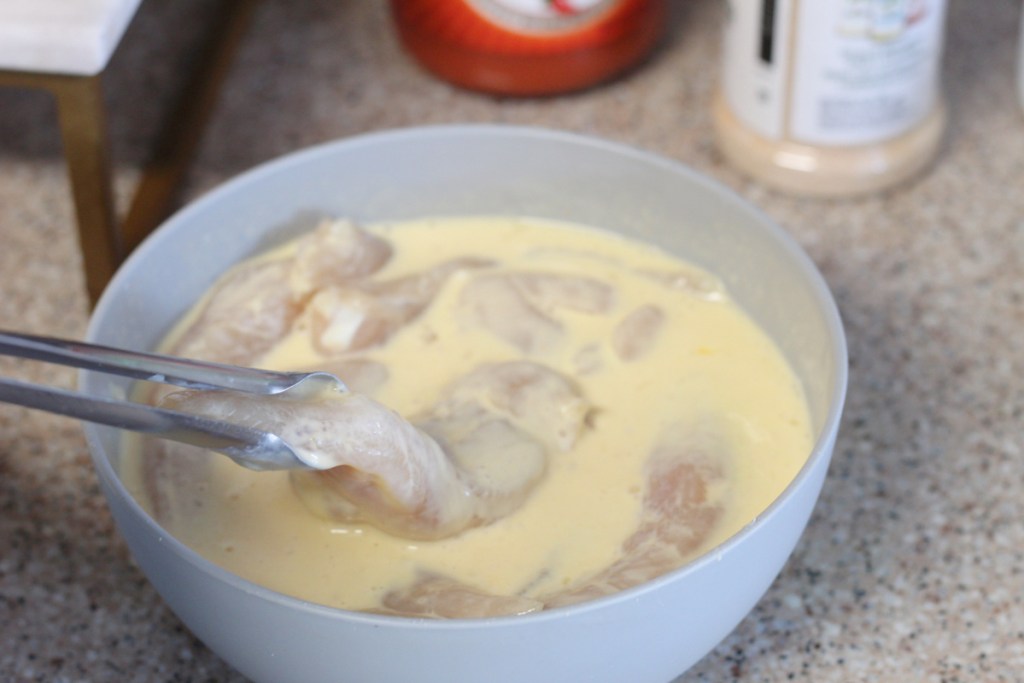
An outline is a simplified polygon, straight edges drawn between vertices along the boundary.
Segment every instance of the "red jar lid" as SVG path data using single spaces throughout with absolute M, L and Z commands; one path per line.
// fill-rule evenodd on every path
M 425 67 L 445 80 L 465 88 L 503 95 L 546 95 L 585 88 L 613 77 L 642 61 L 655 47 L 667 24 L 667 0 L 391 0 L 392 12 L 401 39 L 407 50 Z

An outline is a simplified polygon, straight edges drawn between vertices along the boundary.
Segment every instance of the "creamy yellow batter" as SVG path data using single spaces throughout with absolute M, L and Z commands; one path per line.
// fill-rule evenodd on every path
M 153 512 L 169 531 L 211 561 L 261 585 L 314 602 L 350 609 L 379 610 L 384 596 L 426 575 L 444 577 L 487 593 L 544 601 L 581 584 L 622 558 L 624 541 L 634 533 L 642 517 L 651 452 L 667 440 L 711 463 L 723 476 L 708 481 L 708 504 L 720 513 L 692 555 L 707 551 L 749 523 L 783 490 L 805 461 L 811 449 L 811 428 L 801 386 L 771 340 L 732 302 L 714 277 L 652 247 L 593 229 L 545 221 L 492 217 L 424 220 L 371 226 L 368 231 L 394 245 L 394 254 L 370 279 L 382 281 L 420 272 L 450 259 L 479 258 L 489 265 L 455 270 L 426 309 L 382 344 L 326 359 L 313 342 L 311 317 L 300 315 L 285 336 L 256 362 L 274 369 L 332 368 L 341 360 L 374 360 L 387 368 L 387 378 L 372 387 L 372 397 L 407 417 L 428 411 L 449 382 L 481 364 L 530 358 L 571 377 L 592 408 L 585 427 L 571 450 L 550 452 L 546 475 L 519 508 L 503 519 L 440 540 L 418 541 L 389 535 L 369 525 L 337 522 L 312 514 L 295 493 L 287 473 L 249 471 L 220 456 L 183 460 L 180 467 L 195 467 L 195 477 L 160 477 L 161 469 L 147 470 L 146 457 L 125 457 L 124 480 L 139 500 L 152 506 L 154 489 L 163 497 L 163 507 Z M 614 293 L 608 311 L 596 313 L 557 308 L 547 311 L 565 333 L 553 342 L 525 352 L 467 314 L 465 289 L 483 274 L 521 271 L 578 274 L 608 284 Z M 630 312 L 653 305 L 663 313 L 659 330 L 633 360 L 624 360 L 612 344 L 618 325 Z M 263 258 L 277 260 L 295 251 L 288 245 Z M 180 326 L 178 336 L 198 319 L 194 316 Z

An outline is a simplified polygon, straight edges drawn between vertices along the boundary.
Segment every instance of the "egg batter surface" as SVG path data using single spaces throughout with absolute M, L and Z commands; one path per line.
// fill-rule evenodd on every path
M 356 394 L 392 409 L 442 446 L 458 470 L 463 493 L 444 495 L 481 497 L 479 507 L 435 508 L 417 498 L 426 485 L 407 460 L 387 460 L 399 469 L 368 474 L 363 464 L 315 473 L 252 472 L 221 456 L 156 441 L 127 449 L 122 467 L 124 482 L 164 527 L 207 559 L 260 585 L 310 601 L 347 609 L 444 618 L 519 614 L 600 597 L 649 580 L 717 546 L 759 515 L 795 476 L 812 449 L 810 419 L 800 383 L 772 342 L 731 299 L 716 277 L 652 247 L 592 228 L 532 219 L 483 217 L 428 219 L 359 228 L 340 220 L 228 272 L 169 338 L 165 350 L 184 356 L 284 370 L 321 369 L 336 372 Z M 475 434 L 491 434 L 492 421 L 516 460 L 492 459 Z M 408 478 L 409 491 L 395 487 L 366 496 L 366 487 L 392 480 Z M 406 493 L 413 524 L 401 526 Z

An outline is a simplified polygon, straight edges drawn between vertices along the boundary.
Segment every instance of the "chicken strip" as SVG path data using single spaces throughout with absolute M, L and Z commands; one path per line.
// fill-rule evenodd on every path
M 296 301 L 289 290 L 281 286 L 282 279 L 287 278 L 289 263 L 285 261 L 270 261 L 247 264 L 233 270 L 221 280 L 195 321 L 172 348 L 171 353 L 179 356 L 223 363 L 243 365 L 252 364 L 287 334 L 293 321 L 301 310 L 300 302 Z
M 543 609 L 543 603 L 532 599 L 518 596 L 504 596 L 492 594 L 446 577 L 428 574 L 421 577 L 409 586 L 386 594 L 382 601 L 384 612 L 403 616 L 446 619 L 463 618 L 482 618 L 528 614 Z
M 591 600 L 642 584 L 681 566 L 698 552 L 713 530 L 722 515 L 720 495 L 711 495 L 712 488 L 724 486 L 725 477 L 717 440 L 699 434 L 693 442 L 673 439 L 664 441 L 653 452 L 647 465 L 647 482 L 640 522 L 636 530 L 623 542 L 621 559 L 576 587 L 549 597 L 545 600 L 546 608 L 558 607 Z
M 305 504 L 322 516 L 347 522 L 366 522 L 397 536 L 421 539 L 443 538 L 503 517 L 517 509 L 544 475 L 550 442 L 557 444 L 577 436 L 585 410 L 578 408 L 575 428 L 552 424 L 521 403 L 525 396 L 540 401 L 542 392 L 550 395 L 555 404 L 582 404 L 580 396 L 571 394 L 571 386 L 553 381 L 549 369 L 532 372 L 520 368 L 505 378 L 505 386 L 488 386 L 491 406 L 481 402 L 479 392 L 460 393 L 457 386 L 450 391 L 441 414 L 422 417 L 422 429 L 401 418 L 397 413 L 361 394 L 330 392 L 308 399 L 254 396 L 227 392 L 182 391 L 168 395 L 162 403 L 170 408 L 230 421 L 275 433 L 323 469 L 293 472 L 292 482 Z M 519 422 L 547 433 L 536 436 L 519 426 Z M 481 376 L 473 373 L 471 384 L 482 384 Z M 501 378 L 501 366 L 490 371 Z
M 314 297 L 309 307 L 309 318 L 314 344 L 321 353 L 328 355 L 361 350 L 386 343 L 394 333 L 421 314 L 432 302 L 448 278 L 460 270 L 485 266 L 489 263 L 478 259 L 464 258 L 449 261 L 423 272 L 387 281 L 360 281 L 323 289 Z
M 615 353 L 622 361 L 629 362 L 636 361 L 648 353 L 654 345 L 665 322 L 665 314 L 659 307 L 652 305 L 646 305 L 634 309 L 617 324 L 613 331 L 611 339 L 611 345 Z
M 613 287 L 594 279 L 577 275 L 525 271 L 504 273 L 485 273 L 474 278 L 464 288 L 460 297 L 460 304 L 464 315 L 477 325 L 486 329 L 527 355 L 535 355 L 547 351 L 564 338 L 564 328 L 556 317 L 562 310 L 588 314 L 602 314 L 610 312 L 616 299 Z
M 232 364 L 252 364 L 286 335 L 314 292 L 320 289 L 363 277 L 381 268 L 391 256 L 391 245 L 347 222 L 339 221 L 325 224 L 299 239 L 293 256 L 272 260 L 253 261 L 237 267 L 220 280 L 206 301 L 200 313 L 171 350 L 174 355 Z

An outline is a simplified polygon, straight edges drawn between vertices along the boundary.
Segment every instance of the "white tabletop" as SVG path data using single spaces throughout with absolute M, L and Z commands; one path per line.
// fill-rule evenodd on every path
M 142 0 L 0 0 L 0 69 L 37 72 L 93 75 L 104 69 Z

